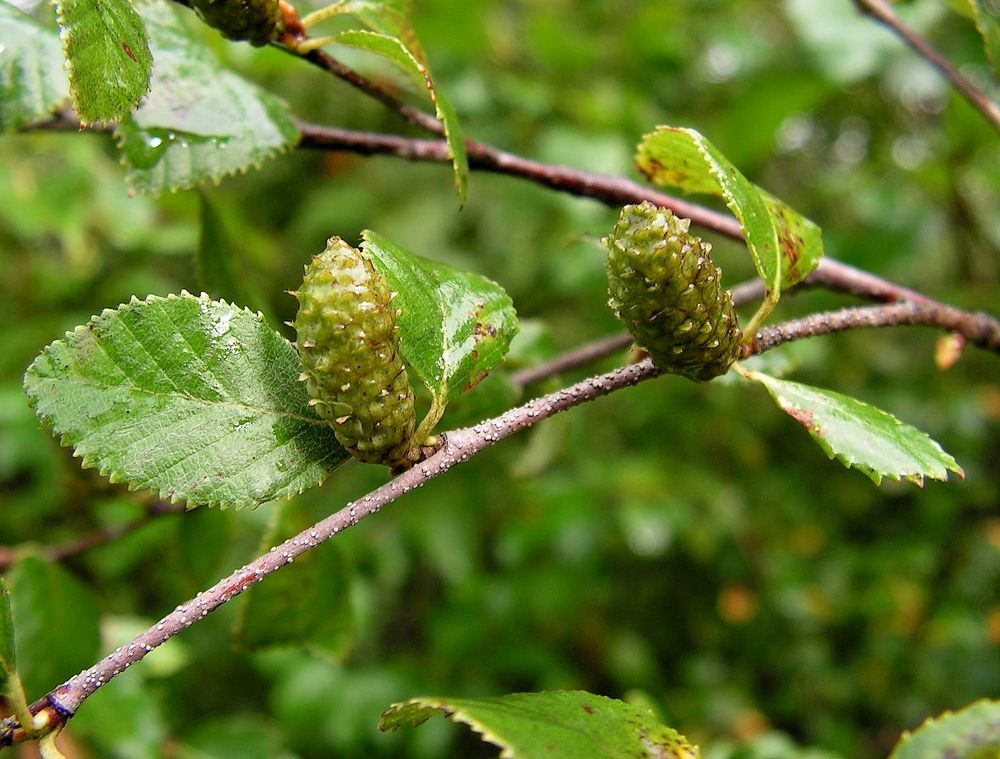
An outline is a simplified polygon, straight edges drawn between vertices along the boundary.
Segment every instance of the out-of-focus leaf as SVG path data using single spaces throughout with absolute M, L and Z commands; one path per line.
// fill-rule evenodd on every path
M 781 409 L 803 426 L 831 459 L 835 457 L 848 467 L 857 468 L 879 485 L 883 476 L 896 480 L 903 478 L 922 486 L 925 477 L 947 481 L 949 470 L 964 477 L 964 473 L 953 458 L 923 432 L 900 421 L 890 414 L 853 398 L 831 391 L 775 378 L 759 372 L 745 371 L 743 375 L 763 385 Z
M 455 184 L 459 204 L 463 205 L 467 196 L 468 162 L 464 135 L 453 107 L 436 86 L 428 66 L 399 38 L 386 34 L 361 30 L 349 30 L 334 37 L 336 42 L 378 54 L 390 60 L 411 76 L 418 85 L 425 88 L 436 110 L 436 114 L 444 126 L 449 152 L 453 165 Z
M 298 381 L 299 359 L 293 346 L 265 323 L 261 316 L 228 304 L 184 293 L 163 298 L 151 296 L 105 312 L 48 346 L 28 369 L 24 388 L 39 417 L 88 465 L 133 488 L 151 488 L 164 497 L 199 505 L 248 506 L 295 494 L 321 483 L 347 456 L 328 425 L 311 410 L 304 385 Z
M 1000 702 L 983 700 L 975 703 L 955 713 L 946 712 L 938 717 L 929 719 L 914 732 L 904 734 L 889 759 L 943 759 L 947 757 L 966 759 L 996 759 L 1000 754 Z
M 75 108 L 82 124 L 116 121 L 126 116 L 149 89 L 152 59 L 143 22 L 128 0 L 59 0 L 56 4 L 60 27 L 60 36 L 67 63 L 70 90 Z
M 178 759 L 296 759 L 296 755 L 285 746 L 281 734 L 277 727 L 262 719 L 259 714 L 249 714 L 213 718 L 197 724 L 186 736 L 177 753 Z
M 785 14 L 802 43 L 807 55 L 829 79 L 846 86 L 872 74 L 896 51 L 901 48 L 901 42 L 888 30 L 859 12 L 853 3 L 844 3 L 837 0 L 784 0 L 783 7 Z M 896 3 L 894 8 L 908 26 L 923 34 L 941 14 L 942 3 Z
M 87 706 L 75 715 L 73 721 L 73 736 L 86 738 L 93 742 L 91 754 L 119 759 L 150 759 L 162 757 L 162 747 L 168 739 L 168 728 L 164 713 L 160 689 L 146 679 L 151 672 L 146 659 L 141 668 L 135 668 L 128 676 L 115 678 L 103 684 L 101 688 L 87 699 Z M 162 648 L 158 648 L 151 656 L 158 658 Z M 140 627 L 135 633 L 142 632 L 144 628 Z
M 436 714 L 443 714 L 453 721 L 468 725 L 486 741 L 502 748 L 502 756 L 514 759 L 532 759 L 539 757 L 574 759 L 578 757 L 618 759 L 634 758 L 665 759 L 697 759 L 701 753 L 676 731 L 657 722 L 649 712 L 627 703 L 580 691 L 554 691 L 538 693 L 516 693 L 496 698 L 464 699 L 421 697 L 392 705 L 382 716 L 378 728 L 383 731 L 395 731 L 407 724 L 418 726 Z
M 149 94 L 140 108 L 122 122 L 116 133 L 127 169 L 126 181 L 137 191 L 156 193 L 188 188 L 208 181 L 217 182 L 226 175 L 246 170 L 294 145 L 298 138 L 298 131 L 284 104 L 275 97 L 222 67 L 201 42 L 193 38 L 177 18 L 175 11 L 165 3 L 150 3 L 142 11 L 150 33 L 150 44 L 157 62 Z
M 757 270 L 767 289 L 767 298 L 773 305 L 783 290 L 799 282 L 816 267 L 823 253 L 820 228 L 776 198 L 747 180 L 711 143 L 695 130 L 662 126 L 644 138 L 639 147 L 636 162 L 639 169 L 656 185 L 681 189 L 685 192 L 710 194 L 722 198 L 739 221 Z
M 221 298 L 240 303 L 250 302 L 242 282 L 238 276 L 234 250 L 219 212 L 204 192 L 200 192 L 200 232 L 199 243 L 195 253 L 195 266 L 199 283 L 204 291 L 215 298 Z
M 379 272 L 386 277 L 393 291 L 399 293 L 393 303 L 403 311 L 398 319 L 403 357 L 430 391 L 441 409 L 452 399 L 473 387 L 501 362 L 517 329 L 517 320 L 511 299 L 499 285 L 477 274 L 458 270 L 445 264 L 420 257 L 367 230 L 363 234 L 362 249 L 372 257 Z
M 62 54 L 57 34 L 45 28 L 33 18 L 5 1 L 0 0 L 0 132 L 9 132 L 48 116 L 69 97 L 69 86 L 62 60 Z
M 984 49 L 991 64 L 993 75 L 1000 80 L 1000 5 L 990 0 L 967 0 L 973 13 L 975 24 L 983 39 Z
M 18 624 L 17 653 L 20 675 L 30 699 L 37 697 L 93 663 L 97 656 L 100 639 L 98 609 L 89 589 L 60 566 L 33 555 L 24 557 L 15 564 L 8 577 L 13 615 Z
M 3 578 L 0 576 L 0 693 L 2 693 L 7 678 L 16 671 L 16 664 L 15 643 L 13 621 L 10 603 L 10 595 Z
M 342 553 L 332 540 L 299 556 L 294 563 L 249 588 L 243 595 L 234 637 L 237 646 L 247 651 L 274 647 L 300 646 L 338 660 L 345 655 L 353 640 L 354 623 L 350 597 L 350 574 Z M 299 500 L 280 505 L 264 538 L 265 548 L 276 545 L 306 529 L 313 522 L 304 511 Z

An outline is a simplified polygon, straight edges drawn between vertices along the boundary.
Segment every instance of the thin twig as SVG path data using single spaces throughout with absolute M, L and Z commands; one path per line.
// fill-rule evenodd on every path
M 332 74 L 381 103 L 406 121 L 430 133 L 443 137 L 445 133 L 443 124 L 433 115 L 407 104 L 386 87 L 370 80 L 339 61 L 321 49 L 315 49 L 303 54 L 297 54 L 286 46 L 276 45 L 281 49 L 292 53 L 325 71 Z
M 65 560 L 98 546 L 119 538 L 136 530 L 160 516 L 184 511 L 186 507 L 184 503 L 172 503 L 164 501 L 154 501 L 143 515 L 125 523 L 97 530 L 66 542 L 37 549 L 39 554 L 47 560 L 56 562 Z M 0 573 L 4 572 L 14 564 L 19 556 L 26 551 L 28 547 L 10 546 L 0 546 Z
M 621 333 L 593 341 L 561 354 L 546 362 L 511 373 L 509 378 L 516 386 L 525 387 L 547 378 L 584 366 L 632 345 L 633 339 L 629 333 Z M 732 289 L 733 303 L 738 306 L 760 299 L 764 293 L 762 280 L 755 279 L 735 285 Z
M 633 342 L 632 336 L 626 332 L 598 339 L 565 352 L 548 361 L 513 372 L 508 376 L 512 383 L 520 387 L 524 387 L 591 363 L 630 346 Z
M 961 334 L 966 340 L 992 352 L 1000 353 L 1000 324 L 987 314 L 966 312 L 941 304 L 905 301 L 882 305 L 841 309 L 837 311 L 818 313 L 761 329 L 744 351 L 744 356 L 755 355 L 789 341 L 847 330 L 862 328 L 910 325 L 931 326 Z
M 469 154 L 470 168 L 513 176 L 572 195 L 594 199 L 611 206 L 648 201 L 671 210 L 679 216 L 691 219 L 694 224 L 741 242 L 744 238 L 738 221 L 732 217 L 658 191 L 621 177 L 614 177 L 557 165 L 544 164 L 476 142 Z M 450 162 L 445 140 L 424 140 L 386 134 L 322 126 L 300 121 L 300 148 L 350 152 L 362 155 L 391 155 L 413 161 Z M 814 271 L 807 276 L 805 283 L 884 302 L 908 301 L 935 303 L 925 295 L 825 256 Z M 26 126 L 22 130 L 79 130 L 80 125 L 71 112 L 63 112 L 52 119 Z
M 470 142 L 470 168 L 507 174 L 576 196 L 591 198 L 612 206 L 649 201 L 666 208 L 702 227 L 739 241 L 745 240 L 739 223 L 735 218 L 651 189 L 621 177 L 613 177 L 534 161 L 476 142 Z M 416 161 L 449 162 L 447 143 L 443 140 L 423 140 L 370 132 L 341 129 L 299 122 L 302 139 L 299 146 L 307 149 L 340 150 L 366 155 L 385 154 Z M 868 299 L 888 303 L 907 301 L 943 308 L 949 307 L 925 295 L 829 257 L 824 256 L 802 284 L 822 287 Z M 80 125 L 71 112 L 64 112 L 53 119 L 28 126 L 23 129 L 79 129 Z M 755 284 L 755 299 L 763 295 L 760 281 Z
M 739 222 L 734 218 L 626 179 L 587 172 L 565 166 L 541 163 L 468 138 L 466 144 L 470 169 L 515 176 L 564 193 L 593 199 L 611 206 L 647 201 L 671 210 L 679 216 L 691 219 L 694 224 L 737 240 L 744 240 Z M 415 161 L 450 162 L 447 143 L 443 140 L 425 140 L 327 127 L 299 121 L 302 138 L 299 146 L 306 149 L 341 150 L 368 155 L 387 154 Z
M 32 705 L 32 714 L 44 713 L 54 724 L 62 724 L 74 714 L 83 701 L 116 676 L 167 640 L 270 574 L 304 553 L 402 496 L 509 436 L 557 413 L 658 375 L 659 371 L 646 360 L 583 381 L 553 393 L 534 399 L 495 418 L 444 434 L 441 448 L 423 462 L 261 556 L 175 609 L 129 643 L 58 687 Z M 24 735 L 15 730 L 8 730 L 8 743 L 23 741 Z
M 885 0 L 853 0 L 860 12 L 875 19 L 887 27 L 920 55 L 939 70 L 951 83 L 996 129 L 1000 132 L 1000 108 L 981 91 L 925 39 L 904 23 Z

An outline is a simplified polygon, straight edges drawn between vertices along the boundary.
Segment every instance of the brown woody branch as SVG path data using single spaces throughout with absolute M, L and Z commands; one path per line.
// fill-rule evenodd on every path
M 960 334 L 967 341 L 992 352 L 1000 353 L 1000 323 L 986 313 L 962 311 L 943 304 L 904 301 L 883 305 L 851 308 L 819 313 L 761 329 L 750 344 L 744 347 L 743 357 L 760 353 L 789 341 L 841 331 L 863 328 L 914 325 L 930 326 Z
M 658 375 L 659 371 L 647 359 L 583 381 L 548 395 L 532 400 L 501 415 L 473 426 L 444 433 L 440 449 L 418 465 L 266 553 L 176 608 L 132 641 L 56 688 L 31 706 L 32 714 L 42 714 L 54 728 L 63 725 L 87 698 L 112 679 L 170 638 L 304 553 L 416 488 L 509 436 L 557 413 Z M 28 734 L 8 720 L 0 728 L 0 747 L 25 740 Z
M 853 0 L 861 13 L 871 17 L 884 25 L 942 73 L 957 91 L 992 124 L 1000 132 L 1000 108 L 981 91 L 925 39 L 904 23 L 885 0 Z

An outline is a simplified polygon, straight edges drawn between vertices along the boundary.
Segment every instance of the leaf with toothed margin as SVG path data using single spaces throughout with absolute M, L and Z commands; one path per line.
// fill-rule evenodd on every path
M 744 370 L 742 375 L 764 386 L 780 408 L 803 426 L 830 458 L 836 458 L 849 468 L 857 468 L 879 485 L 883 476 L 896 480 L 903 478 L 922 487 L 925 477 L 947 481 L 949 470 L 964 478 L 964 470 L 937 443 L 921 431 L 900 421 L 890 414 L 856 399 L 831 391 L 775 378 L 759 372 Z
M 467 196 L 468 162 L 464 135 L 456 114 L 450 102 L 437 87 L 428 66 L 422 59 L 419 53 L 415 53 L 398 37 L 378 32 L 362 30 L 349 30 L 339 34 L 333 39 L 339 43 L 378 54 L 393 62 L 411 77 L 420 87 L 425 88 L 436 109 L 436 115 L 444 126 L 445 136 L 453 166 L 454 180 L 459 206 L 464 205 Z
M 980 700 L 956 712 L 946 712 L 935 718 L 929 719 L 915 731 L 904 733 L 889 759 L 945 759 L 951 757 L 966 759 L 996 759 L 1000 754 L 1000 701 Z
M 4 0 L 0 0 L 0 132 L 8 132 L 51 115 L 69 96 L 68 80 L 64 69 L 58 36 L 55 32 L 45 28 L 38 21 Z
M 150 42 L 156 61 L 150 92 L 140 108 L 123 120 L 115 132 L 126 169 L 126 181 L 136 192 L 149 193 L 186 189 L 209 181 L 217 183 L 224 176 L 250 169 L 262 161 L 292 147 L 298 140 L 298 130 L 285 105 L 277 98 L 222 67 L 202 43 L 192 37 L 165 2 L 147 4 L 141 11 L 150 33 Z
M 782 291 L 800 281 L 816 267 L 823 253 L 820 228 L 761 188 L 748 181 L 730 161 L 700 133 L 692 129 L 662 126 L 642 139 L 636 157 L 636 166 L 656 185 L 680 189 L 685 192 L 708 194 L 722 198 L 739 221 L 756 268 L 766 287 L 764 316 L 777 301 Z
M 467 725 L 485 741 L 502 748 L 501 756 L 514 758 L 545 757 L 570 759 L 574 757 L 590 757 L 594 759 L 699 759 L 700 751 L 676 731 L 657 722 L 648 711 L 634 705 L 581 691 L 554 691 L 535 693 L 516 693 L 494 698 L 469 699 L 421 697 L 394 704 L 380 717 L 379 728 L 382 732 L 395 731 L 408 724 L 416 727 L 438 714 L 443 714 L 453 721 Z
M 152 296 L 103 312 L 45 348 L 27 370 L 23 386 L 37 414 L 84 463 L 135 489 L 152 489 L 164 497 L 194 505 L 249 506 L 296 494 L 320 483 L 349 456 L 335 440 L 332 429 L 312 411 L 304 384 L 298 380 L 300 365 L 296 349 L 257 314 L 223 302 L 184 293 L 163 298 Z
M 74 108 L 83 124 L 117 121 L 127 115 L 149 89 L 152 59 L 142 18 L 136 13 L 129 0 L 55 0 Z

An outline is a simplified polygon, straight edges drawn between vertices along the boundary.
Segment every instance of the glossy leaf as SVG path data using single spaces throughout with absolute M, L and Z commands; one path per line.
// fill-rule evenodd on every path
M 62 60 L 62 54 L 57 34 L 45 28 L 32 17 L 4 1 L 0 0 L 0 132 L 8 132 L 50 116 L 69 96 L 69 86 Z
M 15 564 L 8 577 L 13 615 L 18 625 L 17 650 L 20 676 L 30 697 L 37 697 L 93 663 L 97 655 L 100 641 L 98 607 L 89 589 L 66 570 L 35 555 L 23 557 Z
M 82 123 L 118 121 L 127 115 L 149 89 L 152 59 L 143 22 L 128 0 L 59 0 L 56 4 L 60 28 L 60 35 L 67 64 L 70 90 L 75 109 Z
M 502 361 L 517 330 L 517 320 L 511 299 L 499 285 L 475 273 L 461 271 L 445 264 L 420 257 L 396 245 L 369 230 L 363 233 L 362 249 L 372 257 L 379 272 L 386 277 L 393 291 L 399 293 L 392 303 L 402 310 L 398 321 L 403 357 L 442 406 L 460 394 L 472 388 Z
M 296 558 L 294 564 L 250 587 L 243 595 L 235 631 L 235 644 L 241 649 L 249 651 L 277 647 L 299 646 L 334 659 L 340 659 L 345 655 L 353 640 L 354 622 L 350 596 L 350 574 L 342 553 L 334 541 L 329 541 Z M 264 538 L 263 551 L 297 534 L 311 525 L 313 521 L 297 500 L 280 505 Z
M 941 759 L 945 757 L 953 757 L 965 759 L 996 759 L 1000 754 L 1000 701 L 980 700 L 955 713 L 949 712 L 928 720 L 914 732 L 904 734 L 889 759 Z
M 418 726 L 436 714 L 442 713 L 454 721 L 468 725 L 486 741 L 502 748 L 501 756 L 513 759 L 533 759 L 537 757 L 566 758 L 580 757 L 618 759 L 648 757 L 652 759 L 697 759 L 701 753 L 676 731 L 655 721 L 648 711 L 624 702 L 580 691 L 555 691 L 538 693 L 517 693 L 496 698 L 460 699 L 421 697 L 392 705 L 382 716 L 378 728 L 383 731 L 395 731 L 407 724 Z
M 199 505 L 248 506 L 295 494 L 317 485 L 348 456 L 336 441 L 329 426 L 310 409 L 304 385 L 298 381 L 299 359 L 293 346 L 265 323 L 261 316 L 223 302 L 185 294 L 163 298 L 152 296 L 106 311 L 47 347 L 27 370 L 24 387 L 38 415 L 90 467 L 97 467 L 114 481 L 157 491 L 163 497 Z
M 456 191 L 460 205 L 464 204 L 467 194 L 468 162 L 463 132 L 452 105 L 437 88 L 427 64 L 398 37 L 376 32 L 360 30 L 350 30 L 335 36 L 336 42 L 375 53 L 390 60 L 411 76 L 418 86 L 425 88 L 436 110 L 437 117 L 443 124 L 453 166 Z
M 127 170 L 126 181 L 136 191 L 156 193 L 188 188 L 246 170 L 296 144 L 298 131 L 283 102 L 221 66 L 201 42 L 193 38 L 179 21 L 174 10 L 165 3 L 153 3 L 143 8 L 143 16 L 149 29 L 152 50 L 157 62 L 149 94 L 142 106 L 120 124 L 116 134 Z
M 823 253 L 820 229 L 776 198 L 747 180 L 711 143 L 695 130 L 675 127 L 659 127 L 652 134 L 646 135 L 639 147 L 636 162 L 639 169 L 655 184 L 692 193 L 710 194 L 722 198 L 739 221 L 756 268 L 767 289 L 769 302 L 776 302 L 782 290 L 800 281 L 816 267 Z
M 7 678 L 16 671 L 16 659 L 13 621 L 10 603 L 10 595 L 3 578 L 0 576 L 0 693 L 2 693 Z
M 1000 6 L 990 0 L 967 0 L 973 14 L 975 24 L 983 39 L 984 48 L 991 65 L 994 77 L 1000 79 Z
M 758 372 L 745 371 L 744 376 L 763 385 L 781 409 L 803 426 L 830 458 L 836 458 L 849 468 L 854 467 L 879 484 L 883 476 L 896 480 L 903 478 L 922 486 L 925 477 L 947 481 L 949 470 L 964 478 L 964 473 L 953 458 L 923 432 L 898 420 L 893 416 L 863 402 L 835 392 L 775 378 Z

